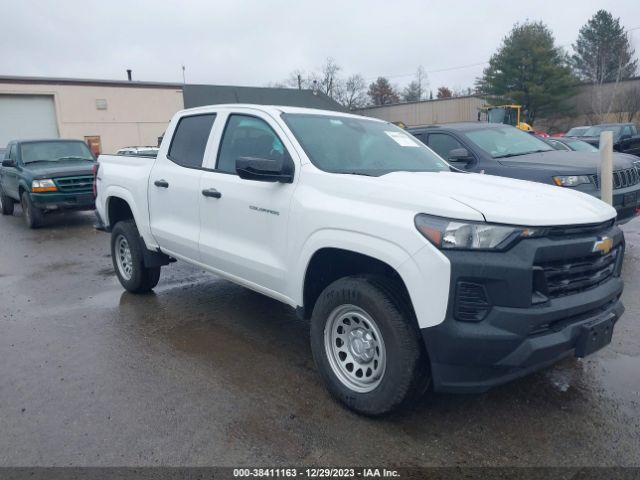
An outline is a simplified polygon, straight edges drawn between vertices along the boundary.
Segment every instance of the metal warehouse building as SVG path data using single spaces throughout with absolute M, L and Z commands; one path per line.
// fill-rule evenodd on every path
M 341 106 L 323 94 L 298 89 L 199 85 L 189 85 L 154 82 L 91 80 L 31 77 L 14 77 L 0 76 L 0 149 L 13 139 L 54 138 L 60 137 L 85 140 L 94 153 L 114 153 L 120 148 L 137 145 L 156 145 L 173 115 L 184 108 L 223 103 L 244 103 L 275 104 L 335 110 L 342 110 Z
M 456 97 L 430 100 L 365 108 L 358 111 L 359 114 L 394 122 L 402 122 L 409 127 L 430 124 L 437 124 L 467 121 L 477 121 L 479 111 L 486 103 L 484 98 L 473 96 Z

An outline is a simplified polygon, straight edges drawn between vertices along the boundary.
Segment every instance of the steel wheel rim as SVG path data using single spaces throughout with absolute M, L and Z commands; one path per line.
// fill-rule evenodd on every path
M 361 308 L 354 305 L 341 305 L 333 310 L 329 316 L 325 325 L 324 336 L 325 351 L 333 372 L 343 385 L 358 393 L 368 393 L 377 388 L 383 379 L 386 367 L 386 352 L 383 338 L 379 328 L 371 316 Z
M 130 280 L 133 273 L 133 265 L 130 247 L 126 238 L 121 234 L 117 236 L 115 243 L 115 256 L 119 272 L 124 279 Z

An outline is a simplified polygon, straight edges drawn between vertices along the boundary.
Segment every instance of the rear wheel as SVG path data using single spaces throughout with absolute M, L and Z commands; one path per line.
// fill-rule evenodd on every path
M 23 211 L 23 215 L 26 223 L 28 227 L 34 229 L 39 227 L 42 223 L 43 219 L 43 215 L 42 210 L 36 207 L 35 206 L 28 192 L 24 191 L 21 196 L 21 204 Z
M 311 324 L 311 344 L 314 360 L 328 389 L 333 396 L 353 410 L 366 415 L 382 415 L 410 404 L 423 393 L 430 379 L 429 363 L 411 309 L 387 279 L 380 277 L 346 277 L 331 284 L 323 291 L 314 307 Z
M 0 187 L 0 204 L 2 215 L 12 215 L 14 211 L 14 203 L 13 199 L 5 195 Z
M 144 259 L 139 233 L 133 220 L 117 222 L 112 231 L 111 238 L 111 252 L 113 265 L 119 280 L 123 287 L 128 291 L 134 293 L 142 293 L 151 291 L 157 284 L 159 280 L 161 267 L 145 267 L 143 259 Z

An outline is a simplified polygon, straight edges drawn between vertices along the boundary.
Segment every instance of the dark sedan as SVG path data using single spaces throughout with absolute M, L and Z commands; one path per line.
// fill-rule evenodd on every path
M 462 123 L 411 128 L 407 130 L 461 171 L 489 174 L 539 182 L 577 190 L 595 196 L 600 197 L 598 168 L 601 161 L 597 152 L 557 151 L 541 139 L 510 126 L 474 122 Z M 640 210 L 640 176 L 632 161 L 627 156 L 615 156 L 614 161 L 614 191 L 613 202 L 618 214 L 618 221 L 628 221 Z

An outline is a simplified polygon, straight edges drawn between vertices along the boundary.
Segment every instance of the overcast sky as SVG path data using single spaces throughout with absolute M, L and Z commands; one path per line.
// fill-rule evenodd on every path
M 482 71 L 482 65 L 458 68 L 486 61 L 515 22 L 542 20 L 552 29 L 559 45 L 569 46 L 575 41 L 579 28 L 600 8 L 610 10 L 629 30 L 640 26 L 640 0 L 436 1 L 402 0 L 182 0 L 99 0 L 21 1 L 0 0 L 3 21 L 0 30 L 0 75 L 15 75 L 125 79 L 127 67 L 132 69 L 135 80 L 182 82 L 181 64 L 186 65 L 187 83 L 251 85 L 261 86 L 283 80 L 294 69 L 313 70 L 319 68 L 327 57 L 334 58 L 346 74 L 361 73 L 369 82 L 381 74 L 400 86 L 409 82 L 419 64 L 427 70 L 431 90 L 443 84 L 452 88 L 468 88 Z M 640 54 L 640 28 L 631 32 L 635 49 Z

